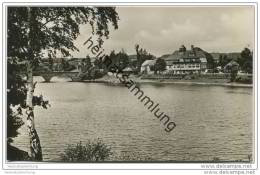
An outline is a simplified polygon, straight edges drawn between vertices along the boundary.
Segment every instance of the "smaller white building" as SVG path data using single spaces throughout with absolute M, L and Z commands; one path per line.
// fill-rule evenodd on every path
M 156 60 L 146 60 L 141 66 L 141 73 L 149 74 L 153 74 L 154 72 L 152 69 L 153 65 L 154 66 L 156 62 Z

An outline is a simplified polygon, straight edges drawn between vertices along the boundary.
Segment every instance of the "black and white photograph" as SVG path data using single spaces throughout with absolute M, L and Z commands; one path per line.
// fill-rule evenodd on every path
M 256 115 L 255 111 L 256 83 L 256 8 L 255 4 L 201 5 L 196 3 L 187 5 L 139 4 L 61 4 L 23 4 L 5 4 L 3 22 L 3 56 L 3 94 L 5 102 L 3 106 L 3 140 L 5 155 L 2 162 L 9 163 L 34 163 L 53 164 L 70 166 L 74 164 L 89 165 L 102 163 L 137 164 L 153 163 L 160 164 L 201 164 L 201 168 L 212 168 L 205 165 L 224 164 L 238 164 L 247 165 L 239 168 L 247 169 L 256 162 Z

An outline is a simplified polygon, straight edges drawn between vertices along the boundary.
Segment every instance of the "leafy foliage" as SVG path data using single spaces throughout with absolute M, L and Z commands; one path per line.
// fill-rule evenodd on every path
M 102 142 L 103 141 L 99 139 L 95 141 L 92 141 L 94 142 L 88 141 L 84 146 L 81 141 L 75 145 L 68 145 L 68 146 L 63 154 L 61 154 L 61 160 L 63 161 L 76 162 L 80 162 L 99 161 L 103 161 L 109 158 L 110 155 L 112 155 L 111 148 Z
M 64 71 L 70 71 L 75 69 L 77 68 L 73 65 L 69 64 L 68 60 L 67 60 L 63 58 L 61 60 L 61 69 Z
M 135 48 L 137 56 L 137 69 L 139 73 L 141 69 L 141 65 L 147 60 L 150 60 L 155 58 L 156 57 L 146 51 L 146 49 L 140 48 L 140 46 L 141 45 L 137 44 L 136 43 Z
M 253 72 L 253 53 L 247 48 L 243 48 L 245 49 L 241 52 L 241 56 L 238 60 L 238 62 L 242 70 L 246 72 L 251 73 Z
M 25 77 L 24 73 L 26 65 L 22 64 L 18 64 L 17 60 L 9 58 L 7 64 L 8 64 L 7 71 L 8 71 L 7 78 L 8 79 L 7 84 L 7 137 L 9 142 L 12 142 L 12 138 L 17 136 L 18 134 L 17 129 L 24 124 L 21 117 L 23 114 L 23 110 L 26 106 L 26 100 L 27 90 Z M 43 106 L 41 107 L 46 108 L 49 106 L 49 102 L 44 100 L 42 95 L 38 96 L 34 96 L 33 99 L 33 105 L 36 106 Z
M 102 37 L 108 38 L 109 34 L 108 26 L 110 22 L 116 30 L 118 26 L 117 22 L 119 18 L 114 8 L 110 7 L 99 7 L 97 8 L 91 7 L 32 7 L 31 10 L 32 16 L 30 20 L 31 27 L 28 23 L 28 7 L 8 7 L 8 57 L 18 57 L 23 59 L 28 55 L 26 55 L 28 48 L 28 37 L 32 38 L 32 43 L 34 56 L 40 56 L 39 52 L 43 49 L 48 51 L 49 55 L 55 57 L 57 51 L 61 52 L 63 56 L 71 56 L 70 51 L 79 51 L 74 44 L 73 41 L 78 37 L 80 24 L 90 24 L 92 28 L 92 33 Z M 31 36 L 26 35 L 29 27 L 33 30 Z
M 8 118 L 7 117 L 8 127 L 7 135 L 9 139 L 18 135 L 17 130 L 23 123 L 19 117 L 26 106 L 27 83 L 26 76 L 28 72 L 27 68 L 30 67 L 33 69 L 37 68 L 43 56 L 43 51 L 47 51 L 51 70 L 52 66 L 52 58 L 55 58 L 57 53 L 60 53 L 64 56 L 71 56 L 70 51 L 78 51 L 78 48 L 75 46 L 73 41 L 78 37 L 80 25 L 89 24 L 92 28 L 92 33 L 99 36 L 99 43 L 102 44 L 101 39 L 103 37 L 108 38 L 109 34 L 109 29 L 110 23 L 116 30 L 118 27 L 118 23 L 119 17 L 114 7 L 29 7 L 8 7 L 7 57 L 8 55 L 8 71 L 7 84 Z M 47 108 L 48 106 L 48 102 L 43 100 L 43 96 L 35 96 L 32 98 L 34 106 L 37 105 Z
M 81 64 L 81 68 L 82 72 L 86 72 L 87 71 L 92 67 L 90 57 L 88 56 L 85 57 L 87 58 L 82 59 Z
M 164 59 L 158 58 L 156 61 L 155 65 L 154 66 L 154 70 L 156 74 L 157 72 L 157 71 L 161 72 L 159 71 L 164 71 L 166 68 L 166 63 Z
M 233 60 L 237 62 L 238 62 L 240 70 L 241 70 L 248 73 L 252 73 L 253 71 L 253 52 L 249 50 L 251 49 L 245 48 L 241 51 L 240 55 L 238 55 L 235 57 L 230 54 L 221 54 L 219 57 L 219 61 L 218 66 L 221 66 L 223 68 L 231 61 Z
M 230 81 L 233 82 L 235 81 L 237 76 L 238 70 L 238 66 L 232 65 L 231 68 L 231 73 L 230 71 L 231 75 Z
M 130 61 L 129 58 L 129 57 L 125 52 L 123 49 L 119 52 L 117 53 L 116 54 L 114 50 L 112 51 L 111 52 L 109 56 L 109 58 L 112 62 L 111 66 L 112 68 L 114 64 L 115 65 L 121 70 L 122 70 L 128 66 Z
M 8 75 L 7 88 L 7 134 L 8 142 L 12 142 L 12 138 L 17 136 L 18 134 L 17 129 L 24 124 L 21 117 L 22 113 L 22 109 L 25 105 L 25 99 L 27 91 L 26 87 L 25 86 L 25 82 L 19 74 L 22 73 L 19 71 L 24 69 L 25 68 L 21 65 L 14 64 L 15 60 L 8 60 L 8 69 L 7 77 Z M 17 108 L 14 107 L 17 106 Z
M 219 61 L 218 65 L 221 66 L 222 69 L 233 59 L 229 58 L 226 54 L 221 55 L 223 54 L 219 55 Z

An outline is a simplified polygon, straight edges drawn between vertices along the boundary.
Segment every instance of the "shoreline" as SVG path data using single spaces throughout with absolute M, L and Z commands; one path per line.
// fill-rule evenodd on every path
M 233 87 L 249 88 L 253 88 L 253 84 L 234 83 L 232 83 L 226 82 L 222 80 L 222 83 L 220 80 L 216 79 L 207 79 L 207 81 L 203 80 L 180 80 L 161 79 L 159 80 L 143 79 L 135 77 L 131 77 L 130 75 L 129 79 L 133 80 L 135 83 L 140 84 L 148 83 L 163 84 L 175 84 L 194 85 L 213 86 Z M 113 85 L 124 85 L 116 78 L 111 76 L 107 76 L 104 78 L 102 78 L 94 80 L 85 80 L 81 82 L 92 83 L 105 83 Z
M 253 88 L 253 84 L 249 84 L 235 83 L 224 83 L 210 82 L 194 81 L 188 81 L 182 80 L 184 81 L 144 81 L 139 83 L 152 83 L 169 84 L 181 84 L 192 85 L 196 85 L 213 86 L 219 86 L 234 87 L 238 87 Z
M 234 87 L 249 88 L 253 88 L 253 84 L 237 83 L 231 83 L 225 80 L 221 79 L 195 79 L 191 80 L 177 79 L 142 79 L 139 77 L 131 76 L 130 75 L 129 80 L 131 80 L 138 84 L 144 84 L 148 83 L 159 84 L 174 84 L 193 85 L 212 86 Z M 116 77 L 110 76 L 105 76 L 105 77 L 93 80 L 87 80 L 79 81 L 77 82 L 92 83 L 104 83 L 112 85 L 123 85 Z M 49 83 L 53 83 L 52 80 L 51 82 L 47 82 Z M 43 81 L 42 81 L 42 83 L 47 83 Z

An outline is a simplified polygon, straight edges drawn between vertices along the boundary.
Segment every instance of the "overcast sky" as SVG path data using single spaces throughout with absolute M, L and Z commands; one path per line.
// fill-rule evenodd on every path
M 172 53 L 183 44 L 189 49 L 192 44 L 210 52 L 239 52 L 245 47 L 249 45 L 253 49 L 254 33 L 254 11 L 253 7 L 247 6 L 241 7 L 116 7 L 120 18 L 118 30 L 111 30 L 110 37 L 108 40 L 104 40 L 104 45 L 103 47 L 106 53 L 110 53 L 111 49 L 118 51 L 123 49 L 129 54 L 135 54 L 134 45 L 137 43 L 151 53 L 157 56 Z M 82 33 L 76 42 L 76 44 L 81 51 L 78 53 L 73 53 L 74 57 L 84 57 L 88 54 L 93 56 L 89 50 L 83 44 L 91 35 L 90 30 L 84 26 L 81 30 Z

